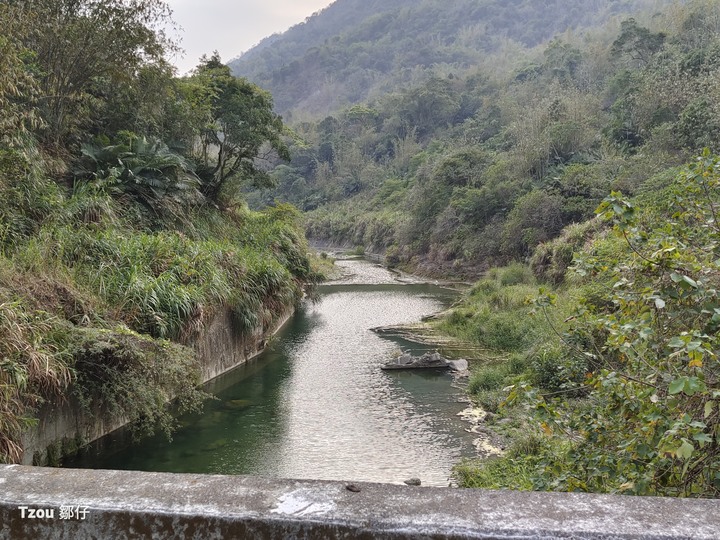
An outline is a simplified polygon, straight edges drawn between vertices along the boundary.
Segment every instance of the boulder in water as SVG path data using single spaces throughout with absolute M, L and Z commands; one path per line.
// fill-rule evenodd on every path
M 419 357 L 413 357 L 412 355 L 405 353 L 392 361 L 382 366 L 381 369 L 386 370 L 411 369 L 447 369 L 449 366 L 448 361 L 438 353 L 426 353 Z

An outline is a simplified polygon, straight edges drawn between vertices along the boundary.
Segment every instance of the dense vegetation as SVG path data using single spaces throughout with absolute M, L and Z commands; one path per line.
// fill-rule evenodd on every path
M 0 460 L 18 460 L 21 435 L 41 403 L 70 393 L 86 406 L 126 416 L 145 429 L 172 427 L 165 405 L 172 396 L 191 409 L 203 398 L 195 389 L 198 365 L 188 345 L 218 309 L 231 308 L 239 331 L 271 325 L 276 314 L 299 299 L 301 283 L 314 279 L 299 226 L 299 206 L 311 238 L 383 252 L 388 264 L 441 275 L 482 276 L 459 305 L 436 323 L 445 332 L 476 343 L 485 352 L 468 389 L 489 413 L 488 424 L 515 440 L 504 457 L 457 468 L 462 485 L 714 497 L 720 493 L 719 238 L 720 128 L 720 8 L 716 2 L 537 2 L 339 1 L 284 36 L 273 36 L 233 65 L 275 91 L 283 109 L 292 108 L 293 130 L 285 128 L 267 91 L 233 75 L 217 56 L 204 57 L 192 75 L 176 79 L 162 55 L 174 46 L 159 29 L 167 20 L 167 7 L 159 0 L 37 0 L 0 3 L 0 288 Z M 250 212 L 242 198 L 266 211 Z
M 439 73 L 457 72 L 473 67 L 515 61 L 512 57 L 519 49 L 544 43 L 558 33 L 598 25 L 609 18 L 645 7 L 655 8 L 668 2 L 640 0 L 612 0 L 601 2 L 593 0 L 548 0 L 541 2 L 529 0 L 455 0 L 450 3 L 439 0 L 369 0 L 339 0 L 283 34 L 271 36 L 229 64 L 235 74 L 246 77 L 272 92 L 280 112 L 295 121 L 322 114 L 334 113 L 338 109 L 427 81 Z
M 332 68 L 332 93 L 341 100 L 315 105 L 299 84 L 286 101 L 333 112 L 316 121 L 296 111 L 290 163 L 277 164 L 270 174 L 279 184 L 275 192 L 249 194 L 251 203 L 260 206 L 276 199 L 291 201 L 305 211 L 309 237 L 384 253 L 386 263 L 438 275 L 486 276 L 472 287 L 463 303 L 437 323 L 442 331 L 476 343 L 485 353 L 470 382 L 470 391 L 490 415 L 486 422 L 513 441 L 505 457 L 460 466 L 456 471 L 462 485 L 683 496 L 720 495 L 718 352 L 718 193 L 720 169 L 713 153 L 720 151 L 720 63 L 720 9 L 716 3 L 698 0 L 617 17 L 584 32 L 567 32 L 549 41 L 531 25 L 507 32 L 513 42 L 476 30 L 467 49 L 440 29 L 456 12 L 445 8 L 447 16 L 422 19 L 436 34 L 414 33 L 413 46 L 394 49 L 398 19 L 410 26 L 418 22 L 409 15 L 435 5 L 426 1 L 405 12 L 395 6 L 303 54 L 301 26 L 289 34 L 299 57 L 274 74 L 299 70 L 318 80 L 328 57 L 345 59 Z M 365 67 L 356 70 L 353 46 L 364 52 L 360 31 L 372 35 L 372 23 L 378 26 L 373 52 L 356 57 L 387 62 L 388 78 L 377 74 L 372 84 L 361 82 Z M 269 51 L 282 51 L 283 41 L 274 37 L 273 45 L 248 58 L 248 66 L 266 59 L 268 74 L 274 69 Z M 284 93 L 279 76 L 271 81 Z M 402 58 L 422 51 L 423 58 Z M 332 111 L 344 99 L 349 105 Z
M 179 80 L 162 57 L 173 46 L 159 29 L 167 22 L 168 8 L 158 0 L 0 2 L 0 266 L 0 462 L 17 461 L 22 455 L 21 438 L 39 405 L 73 396 L 92 411 L 133 420 L 140 429 L 171 429 L 173 421 L 165 405 L 175 397 L 181 409 L 199 406 L 204 395 L 196 390 L 200 369 L 191 342 L 219 309 L 231 309 L 239 331 L 270 327 L 275 318 L 300 298 L 302 284 L 313 278 L 295 211 L 282 205 L 259 214 L 246 209 L 237 193 L 241 184 L 266 182 L 259 155 L 288 157 L 280 136 L 284 128 L 268 94 L 244 80 L 234 78 L 217 57 L 203 58 L 193 75 Z
M 633 195 L 649 177 L 683 163 L 706 146 L 715 147 L 720 116 L 718 104 L 718 8 L 715 3 L 699 1 L 683 6 L 675 6 L 653 16 L 613 21 L 582 36 L 567 34 L 532 49 L 516 50 L 518 68 L 500 70 L 433 67 L 434 76 L 425 82 L 350 108 L 316 122 L 296 122 L 291 162 L 277 165 L 270 175 L 278 182 L 278 191 L 251 195 L 250 202 L 260 206 L 276 199 L 291 201 L 307 213 L 307 233 L 312 238 L 384 252 L 389 263 L 431 273 L 476 276 L 479 269 L 529 256 L 536 245 L 557 236 L 565 226 L 586 220 L 611 189 Z
M 720 493 L 720 383 L 717 353 L 720 316 L 717 215 L 720 160 L 707 152 L 690 165 L 652 182 L 646 191 L 630 201 L 613 192 L 597 210 L 608 227 L 593 221 L 538 249 L 532 261 L 535 276 L 521 266 L 498 271 L 500 279 L 487 279 L 477 284 L 462 306 L 448 315 L 441 324 L 446 331 L 487 345 L 495 358 L 475 372 L 469 387 L 486 409 L 514 419 L 509 430 L 515 439 L 507 455 L 495 461 L 461 465 L 456 473 L 467 486 L 627 493 L 631 494 L 717 497 Z M 575 258 L 564 280 L 557 271 L 563 249 L 575 250 Z M 548 283 L 561 281 L 557 288 L 527 294 L 535 278 Z

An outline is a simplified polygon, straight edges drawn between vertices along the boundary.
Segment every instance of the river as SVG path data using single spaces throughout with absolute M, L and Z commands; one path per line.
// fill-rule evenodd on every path
M 129 444 L 127 432 L 112 434 L 77 457 L 63 463 L 69 467 L 126 469 L 154 471 L 261 475 L 277 477 L 367 481 L 398 483 L 412 477 L 421 478 L 423 485 L 446 486 L 450 483 L 452 465 L 462 458 L 476 455 L 472 435 L 465 430 L 470 427 L 456 415 L 468 406 L 450 374 L 406 371 L 383 372 L 379 367 L 401 349 L 418 355 L 430 348 L 397 339 L 382 338 L 369 329 L 373 327 L 414 322 L 443 308 L 456 297 L 456 293 L 436 285 L 399 282 L 394 274 L 365 260 L 338 260 L 347 275 L 342 279 L 319 287 L 316 299 L 306 301 L 272 341 L 268 350 L 246 364 L 210 382 L 206 388 L 218 398 L 207 402 L 202 413 L 180 417 L 181 427 L 170 442 L 160 435 Z

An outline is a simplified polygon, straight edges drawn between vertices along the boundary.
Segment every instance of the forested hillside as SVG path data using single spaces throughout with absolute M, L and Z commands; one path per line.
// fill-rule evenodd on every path
M 292 162 L 276 166 L 271 174 L 278 184 L 277 191 L 251 194 L 253 204 L 267 204 L 276 199 L 289 201 L 308 213 L 307 228 L 310 238 L 385 252 L 388 262 L 432 273 L 473 275 L 490 265 L 528 257 L 537 245 L 558 235 L 565 226 L 591 218 L 596 207 L 612 189 L 634 194 L 650 178 L 684 162 L 704 147 L 716 147 L 720 117 L 718 88 L 719 12 L 714 2 L 698 1 L 607 23 L 582 37 L 566 34 L 532 49 L 512 49 L 515 68 L 504 72 L 479 67 L 456 73 L 437 71 L 429 80 L 345 109 L 320 120 L 293 124 L 295 136 L 291 145 Z
M 483 431 L 497 437 L 507 449 L 502 457 L 464 463 L 455 469 L 460 485 L 471 487 L 604 492 L 646 495 L 717 497 L 720 493 L 720 371 L 718 367 L 720 315 L 720 234 L 717 223 L 720 173 L 720 71 L 720 6 L 714 1 L 696 0 L 684 3 L 623 5 L 638 12 L 614 18 L 598 3 L 582 4 L 592 27 L 546 39 L 556 28 L 545 17 L 566 21 L 546 3 L 532 16 L 544 26 L 494 20 L 492 30 L 509 29 L 503 36 L 453 23 L 460 31 L 450 38 L 441 28 L 458 13 L 447 7 L 426 25 L 436 33 L 414 32 L 396 52 L 389 37 L 418 21 L 409 16 L 435 4 L 425 1 L 398 20 L 392 10 L 373 19 L 379 29 L 375 40 L 362 45 L 351 29 L 311 51 L 320 61 L 307 54 L 283 68 L 298 77 L 297 95 L 286 98 L 297 105 L 290 163 L 277 164 L 269 174 L 278 183 L 275 192 L 250 192 L 249 201 L 260 206 L 288 199 L 306 212 L 307 233 L 313 240 L 383 252 L 387 264 L 439 276 L 460 275 L 478 280 L 459 304 L 432 323 L 439 332 L 471 343 L 480 351 L 468 387 L 483 416 Z M 349 104 L 317 120 L 310 114 L 344 101 Z M 315 79 L 318 93 L 306 98 L 303 75 Z M 372 67 L 355 65 L 355 57 L 376 62 Z M 529 8 L 531 3 L 514 2 L 512 7 Z M 359 25 L 367 32 L 373 27 L 367 20 Z M 353 52 L 373 49 L 365 58 Z M 501 3 L 472 2 L 484 7 Z
M 264 182 L 265 175 L 256 166 L 260 148 L 280 157 L 287 155 L 281 119 L 273 112 L 271 96 L 248 82 L 235 79 L 217 57 L 204 58 L 192 76 L 178 80 L 163 55 L 175 46 L 158 29 L 167 23 L 168 9 L 161 1 L 42 0 L 0 3 L 0 371 L 0 462 L 18 461 L 22 455 L 21 439 L 41 404 L 73 397 L 94 414 L 127 419 L 143 430 L 170 429 L 175 422 L 165 405 L 177 397 L 180 411 L 199 406 L 204 395 L 198 391 L 199 363 L 190 345 L 218 311 L 231 309 L 239 332 L 270 327 L 279 314 L 300 299 L 302 284 L 312 278 L 304 239 L 293 210 L 282 206 L 261 214 L 248 211 L 239 197 L 239 182 Z M 58 459 L 59 446 L 46 452 L 50 461 Z
M 336 111 L 340 108 L 426 81 L 433 76 L 462 72 L 470 67 L 514 64 L 513 55 L 522 47 L 534 47 L 565 31 L 578 33 L 589 27 L 595 27 L 610 19 L 644 9 L 653 11 L 670 2 L 658 0 L 583 0 L 561 1 L 452 0 L 390 1 L 339 0 L 283 34 L 272 36 L 229 64 L 236 75 L 245 77 L 273 93 L 278 111 L 290 120 Z
M 277 165 L 270 174 L 278 183 L 277 192 L 249 195 L 255 204 L 288 199 L 306 211 L 307 232 L 312 239 L 384 252 L 386 263 L 438 275 L 481 276 L 460 303 L 433 323 L 438 331 L 472 343 L 481 351 L 468 388 L 484 412 L 483 428 L 503 440 L 509 450 L 500 458 L 465 463 L 455 470 L 460 484 L 471 487 L 605 492 L 648 495 L 716 497 L 720 494 L 720 372 L 718 362 L 720 232 L 717 223 L 720 160 L 712 154 L 720 151 L 720 5 L 699 0 L 639 10 L 631 16 L 607 20 L 584 33 L 566 33 L 547 41 L 495 42 L 492 62 L 460 55 L 448 62 L 449 41 L 431 41 L 438 60 L 407 85 L 389 84 L 392 91 L 344 108 L 320 120 L 295 123 L 290 164 Z M 423 49 L 417 41 L 408 55 Z M 392 21 L 388 13 L 377 21 Z

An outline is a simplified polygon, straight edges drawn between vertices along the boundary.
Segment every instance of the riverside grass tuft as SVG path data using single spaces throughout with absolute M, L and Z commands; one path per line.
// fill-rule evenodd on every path
M 503 457 L 464 461 L 454 468 L 455 479 L 460 486 L 492 489 L 505 488 L 526 490 L 533 489 L 533 479 L 540 464 L 544 441 L 523 407 L 518 405 L 511 406 L 506 403 L 509 386 L 528 380 L 542 384 L 549 381 L 560 381 L 569 371 L 563 367 L 567 362 L 567 358 L 553 357 L 555 364 L 541 363 L 550 353 L 559 350 L 560 339 L 551 328 L 563 328 L 564 320 L 574 306 L 574 295 L 563 296 L 557 310 L 550 312 L 547 319 L 532 306 L 532 299 L 538 295 L 539 284 L 529 267 L 520 263 L 513 263 L 505 267 L 493 268 L 468 290 L 461 302 L 434 323 L 441 332 L 479 345 L 482 352 L 474 363 L 468 383 L 468 392 L 475 402 L 490 414 L 486 422 L 498 436 L 509 441 L 509 448 Z

